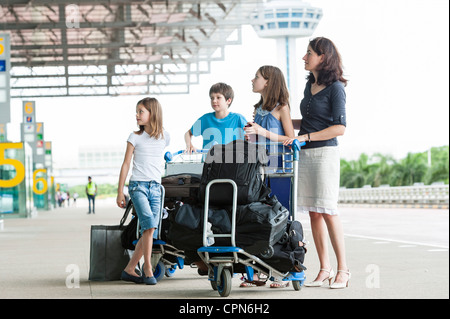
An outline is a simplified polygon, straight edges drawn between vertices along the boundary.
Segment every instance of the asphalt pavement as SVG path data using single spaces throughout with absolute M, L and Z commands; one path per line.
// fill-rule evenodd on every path
M 90 225 L 117 225 L 124 211 L 116 207 L 113 199 L 98 200 L 96 215 L 87 215 L 87 202 L 78 199 L 77 207 L 72 206 L 39 212 L 36 217 L 25 219 L 5 219 L 0 234 L 0 284 L 1 298 L 38 299 L 140 299 L 179 300 L 173 311 L 208 311 L 192 305 L 205 305 L 217 299 L 231 301 L 252 302 L 258 311 L 275 300 L 326 299 L 449 299 L 449 211 L 440 209 L 422 209 L 341 207 L 341 217 L 344 227 L 347 256 L 352 277 L 348 288 L 341 290 L 331 290 L 327 284 L 319 288 L 304 287 L 298 292 L 291 287 L 276 290 L 270 287 L 240 288 L 240 275 L 233 276 L 231 296 L 222 299 L 212 288 L 206 277 L 199 276 L 196 269 L 187 265 L 170 278 L 166 277 L 155 286 L 138 285 L 119 281 L 107 282 L 93 282 L 88 280 L 90 251 Z M 310 231 L 308 215 L 302 215 L 297 218 L 302 222 L 309 243 L 305 261 L 307 282 L 313 280 L 319 269 L 318 261 Z M 225 309 L 221 306 L 217 311 L 232 313 L 232 307 Z M 185 305 L 187 299 L 191 305 Z M 332 258 L 334 269 L 336 264 Z

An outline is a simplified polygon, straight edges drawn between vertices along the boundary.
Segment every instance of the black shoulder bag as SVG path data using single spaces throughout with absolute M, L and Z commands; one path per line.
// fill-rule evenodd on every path
M 119 224 L 124 228 L 121 235 L 121 241 L 123 248 L 131 250 L 135 250 L 135 245 L 134 243 L 137 239 L 136 233 L 137 231 L 137 225 L 138 219 L 134 210 L 134 207 L 132 203 L 131 198 L 127 204 L 125 212 Z M 131 210 L 133 216 L 131 220 L 128 225 L 124 226 L 130 212 Z

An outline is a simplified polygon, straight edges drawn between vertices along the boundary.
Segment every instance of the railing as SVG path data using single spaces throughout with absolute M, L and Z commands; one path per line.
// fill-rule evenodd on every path
M 344 204 L 415 204 L 438 205 L 449 205 L 449 185 L 432 185 L 428 186 L 383 187 L 383 186 L 374 188 L 368 187 L 353 189 L 340 188 L 339 203 Z

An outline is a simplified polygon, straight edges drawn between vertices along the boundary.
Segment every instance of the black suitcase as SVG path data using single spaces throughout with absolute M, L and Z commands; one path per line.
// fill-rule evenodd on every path
M 289 212 L 274 196 L 261 202 L 256 202 L 245 205 L 238 206 L 236 218 L 236 245 L 242 248 L 247 252 L 251 254 L 269 258 L 273 255 L 274 251 L 273 247 L 286 233 L 289 216 Z
M 263 168 L 267 163 L 267 159 L 266 149 L 255 144 L 240 140 L 237 140 L 225 145 L 216 145 L 209 151 L 204 163 L 199 191 L 201 203 L 204 203 L 207 184 L 212 180 L 221 179 L 230 179 L 237 183 L 238 188 L 237 201 L 238 205 L 243 205 L 260 200 L 268 195 L 270 191 L 264 182 L 264 173 Z M 219 206 L 231 206 L 233 195 L 233 188 L 231 184 L 228 183 L 224 184 L 215 184 L 211 186 L 209 194 L 209 204 Z
M 174 201 L 180 201 L 191 204 L 196 204 L 198 200 L 198 192 L 200 184 L 201 175 L 197 174 L 187 174 L 179 174 L 163 177 L 161 182 L 165 189 L 165 206 L 173 207 Z

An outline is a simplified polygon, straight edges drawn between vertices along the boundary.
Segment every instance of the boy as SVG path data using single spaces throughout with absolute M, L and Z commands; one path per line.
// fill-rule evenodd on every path
M 238 139 L 244 140 L 244 133 L 243 129 L 247 122 L 245 118 L 241 114 L 229 112 L 229 110 L 234 98 L 234 93 L 232 87 L 224 83 L 217 83 L 212 86 L 209 93 L 211 101 L 211 106 L 215 112 L 208 113 L 199 118 L 190 129 L 185 133 L 186 151 L 188 153 L 196 152 L 196 148 L 192 144 L 192 136 L 203 136 L 203 149 L 209 149 L 216 144 L 226 144 Z

